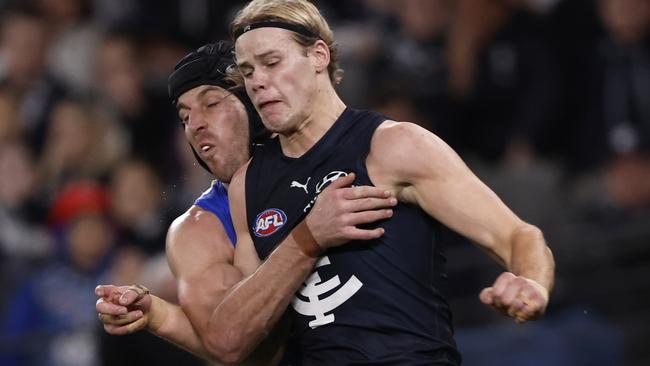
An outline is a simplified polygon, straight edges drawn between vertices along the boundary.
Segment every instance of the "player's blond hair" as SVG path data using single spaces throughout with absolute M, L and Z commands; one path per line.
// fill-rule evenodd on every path
M 301 26 L 305 28 L 317 37 L 311 37 L 293 32 L 293 39 L 303 47 L 310 47 L 319 39 L 323 40 L 328 46 L 330 54 L 330 62 L 328 66 L 328 73 L 333 86 L 341 83 L 343 71 L 338 64 L 338 47 L 335 43 L 333 33 L 328 24 L 320 12 L 311 2 L 304 0 L 252 0 L 243 9 L 239 11 L 230 26 L 230 33 L 233 37 L 249 24 L 266 21 L 277 21 Z

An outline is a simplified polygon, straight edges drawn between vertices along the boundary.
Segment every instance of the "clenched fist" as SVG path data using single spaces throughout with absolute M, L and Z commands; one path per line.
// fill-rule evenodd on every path
M 500 312 L 514 318 L 517 323 L 521 323 L 532 320 L 536 320 L 543 315 L 548 304 L 549 296 L 548 290 L 543 286 L 532 280 L 521 276 L 517 276 L 509 272 L 503 272 L 497 279 L 492 287 L 485 288 L 480 294 L 480 300 L 484 303 L 491 306 Z
M 148 326 L 151 327 L 155 326 L 151 316 L 152 300 L 153 298 L 145 287 L 138 285 L 124 286 L 104 285 L 96 286 L 95 293 L 99 298 L 96 303 L 96 308 L 99 318 L 102 322 L 107 333 L 115 335 L 122 335 L 132 333 L 140 330 Z

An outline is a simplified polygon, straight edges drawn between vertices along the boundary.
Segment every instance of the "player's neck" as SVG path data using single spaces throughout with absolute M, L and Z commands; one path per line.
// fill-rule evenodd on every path
M 288 134 L 280 134 L 280 141 L 283 152 L 286 156 L 293 157 L 300 157 L 312 147 L 323 137 L 347 107 L 336 93 L 333 87 L 330 85 L 317 92 L 305 119 L 299 124 L 297 129 Z

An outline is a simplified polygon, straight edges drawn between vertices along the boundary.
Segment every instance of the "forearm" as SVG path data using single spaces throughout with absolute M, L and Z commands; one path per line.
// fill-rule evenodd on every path
M 555 265 L 553 255 L 546 243 L 542 233 L 539 229 L 532 225 L 528 225 L 515 232 L 512 238 L 512 247 L 508 266 L 508 270 L 517 275 L 522 276 L 535 281 L 547 289 L 550 294 L 554 283 L 554 277 Z
M 256 271 L 231 289 L 217 308 L 210 319 L 209 328 L 214 331 L 216 337 L 212 339 L 210 348 L 217 350 L 224 360 L 228 362 L 239 362 L 244 358 L 270 333 L 285 311 L 295 292 L 310 272 L 317 259 L 304 255 L 290 234 Z
M 155 296 L 152 296 L 152 301 L 149 324 L 147 329 L 152 333 L 180 347 L 197 356 L 207 360 L 214 360 L 214 358 L 204 346 L 186 314 L 180 306 L 168 302 Z

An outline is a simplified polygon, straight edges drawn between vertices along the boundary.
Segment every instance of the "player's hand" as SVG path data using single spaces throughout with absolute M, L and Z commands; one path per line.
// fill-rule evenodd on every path
M 514 318 L 517 323 L 521 323 L 532 320 L 536 320 L 543 315 L 548 304 L 549 296 L 548 290 L 538 283 L 532 280 L 521 276 L 517 276 L 509 272 L 503 272 L 497 279 L 492 287 L 485 288 L 480 294 L 480 300 L 484 303 L 491 306 L 500 312 Z
M 384 234 L 384 228 L 364 229 L 357 226 L 371 223 L 392 217 L 393 212 L 392 207 L 397 204 L 397 200 L 390 191 L 370 186 L 361 186 L 351 187 L 355 178 L 355 174 L 351 173 L 346 176 L 338 178 L 320 193 L 313 208 L 305 220 L 315 240 L 323 249 L 341 245 L 352 240 L 367 240 L 379 238 Z
M 152 297 L 144 287 L 134 285 L 128 286 L 100 285 L 96 287 L 95 292 L 99 298 L 96 303 L 96 308 L 100 321 L 102 321 L 105 331 L 110 334 L 117 335 L 122 335 L 132 333 L 140 330 L 148 326 L 150 322 L 150 313 L 152 301 Z

